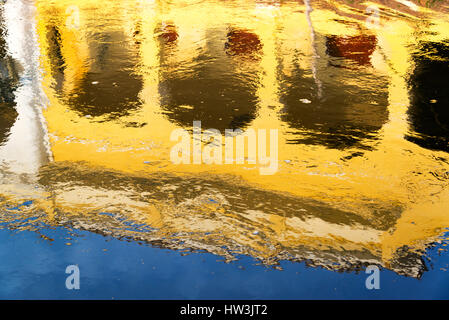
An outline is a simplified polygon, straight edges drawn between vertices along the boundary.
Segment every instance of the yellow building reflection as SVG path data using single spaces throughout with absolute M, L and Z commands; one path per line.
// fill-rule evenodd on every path
M 436 12 L 421 7 L 393 6 L 380 10 L 380 23 L 374 27 L 366 25 L 368 3 L 358 6 L 337 6 L 337 1 L 322 1 L 312 10 L 303 2 L 226 1 L 181 2 L 149 1 L 61 1 L 36 0 L 36 19 L 43 76 L 42 85 L 49 101 L 45 114 L 54 162 L 41 168 L 40 183 L 48 189 L 50 200 L 35 199 L 53 224 L 69 223 L 79 228 L 152 242 L 157 241 L 168 247 L 202 249 L 230 257 L 232 252 L 250 254 L 268 263 L 277 259 L 310 260 L 312 264 L 333 268 L 355 268 L 362 263 L 377 263 L 408 275 L 417 276 L 423 271 L 414 251 L 403 252 L 404 246 L 420 250 L 437 239 L 448 225 L 447 152 L 423 147 L 404 137 L 411 131 L 407 112 L 410 106 L 408 76 L 414 71 L 414 42 L 447 40 L 447 22 Z M 232 165 L 175 165 L 170 160 L 170 133 L 177 128 L 191 129 L 194 120 L 201 120 L 204 129 L 279 129 L 279 171 L 271 176 L 259 175 L 258 164 Z M 123 221 L 150 226 L 152 232 L 125 228 Z M 418 23 L 431 13 L 433 24 Z

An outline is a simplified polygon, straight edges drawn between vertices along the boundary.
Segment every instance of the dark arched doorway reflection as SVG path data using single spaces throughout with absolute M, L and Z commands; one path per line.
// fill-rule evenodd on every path
M 139 96 L 143 86 L 143 80 L 138 69 L 138 54 L 136 49 L 127 42 L 127 37 L 120 31 L 99 32 L 90 34 L 88 39 L 90 56 L 88 61 L 81 62 L 76 59 L 65 57 L 64 52 L 76 56 L 75 47 L 62 51 L 62 32 L 66 31 L 54 25 L 48 27 L 47 37 L 51 70 L 54 81 L 54 89 L 62 101 L 70 108 L 82 116 L 97 117 L 102 116 L 109 120 L 125 116 L 139 108 L 141 104 Z M 77 78 L 70 78 L 70 74 L 66 71 L 70 67 Z
M 337 36 L 325 36 L 317 36 L 318 47 L 325 47 L 324 52 L 320 52 L 316 62 L 316 72 L 301 68 L 298 62 L 301 58 L 299 52 L 295 58 L 289 75 L 280 73 L 281 90 L 280 94 L 281 100 L 285 107 L 280 118 L 295 130 L 289 143 L 320 145 L 336 149 L 356 148 L 368 150 L 372 149 L 378 137 L 378 132 L 388 119 L 388 101 L 387 80 L 384 76 L 376 74 L 370 66 L 370 57 L 376 45 L 376 39 L 372 36 L 359 36 L 355 37 Z
M 449 41 L 443 42 L 424 42 L 419 45 L 418 49 L 413 56 L 415 68 L 409 79 L 410 106 L 408 110 L 408 118 L 410 125 L 411 133 L 405 137 L 409 140 L 425 148 L 447 151 L 449 151 L 449 92 L 448 88 L 449 70 Z
M 161 64 L 162 68 L 160 85 L 161 107 L 165 115 L 172 121 L 183 127 L 190 128 L 194 120 L 201 120 L 203 128 L 215 128 L 223 132 L 227 129 L 246 128 L 256 116 L 258 100 L 257 89 L 259 85 L 258 70 L 258 59 L 246 59 L 256 55 L 261 48 L 260 41 L 255 33 L 235 28 L 229 30 L 208 30 L 205 35 L 205 44 L 197 56 L 187 58 L 182 56 L 181 49 L 174 48 L 171 44 L 167 47 L 165 37 L 161 42 Z M 169 56 L 176 53 L 180 56 L 181 63 L 175 65 L 168 63 Z

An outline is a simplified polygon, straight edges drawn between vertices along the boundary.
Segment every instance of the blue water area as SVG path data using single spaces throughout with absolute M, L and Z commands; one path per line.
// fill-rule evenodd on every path
M 380 289 L 367 290 L 365 284 L 366 279 L 369 275 L 364 272 L 346 272 L 342 273 L 316 268 L 308 267 L 303 263 L 281 262 L 282 270 L 278 270 L 261 265 L 251 257 L 241 257 L 236 261 L 227 264 L 223 258 L 212 254 L 199 252 L 187 254 L 128 241 L 120 240 L 85 231 L 78 231 L 70 234 L 63 228 L 46 230 L 46 240 L 34 231 L 22 231 L 0 230 L 0 298 L 5 299 L 445 299 L 449 298 L 449 273 L 443 270 L 448 269 L 449 255 L 436 247 L 427 252 L 432 263 L 421 279 L 400 276 L 389 270 L 382 270 L 380 274 Z M 65 272 L 67 265 L 78 265 L 80 272 L 80 289 L 68 290 L 65 285 L 68 276 Z

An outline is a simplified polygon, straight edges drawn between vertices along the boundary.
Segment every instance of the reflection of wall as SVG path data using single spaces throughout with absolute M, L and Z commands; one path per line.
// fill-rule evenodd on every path
M 415 63 L 415 69 L 409 80 L 410 96 L 410 106 L 408 110 L 409 119 L 412 132 L 406 138 L 426 148 L 449 151 L 449 92 L 448 88 L 449 70 L 449 41 L 444 42 L 422 42 L 412 58 Z

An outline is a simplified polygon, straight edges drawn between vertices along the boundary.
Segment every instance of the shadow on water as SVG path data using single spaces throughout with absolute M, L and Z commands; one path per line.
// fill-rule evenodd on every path
M 415 69 L 410 76 L 409 80 L 410 100 L 410 106 L 408 110 L 408 116 L 411 128 L 411 133 L 406 136 L 407 139 L 423 147 L 436 150 L 449 151 L 449 92 L 448 88 L 449 70 L 449 41 L 441 42 L 421 42 L 413 55 L 413 60 L 415 64 Z

